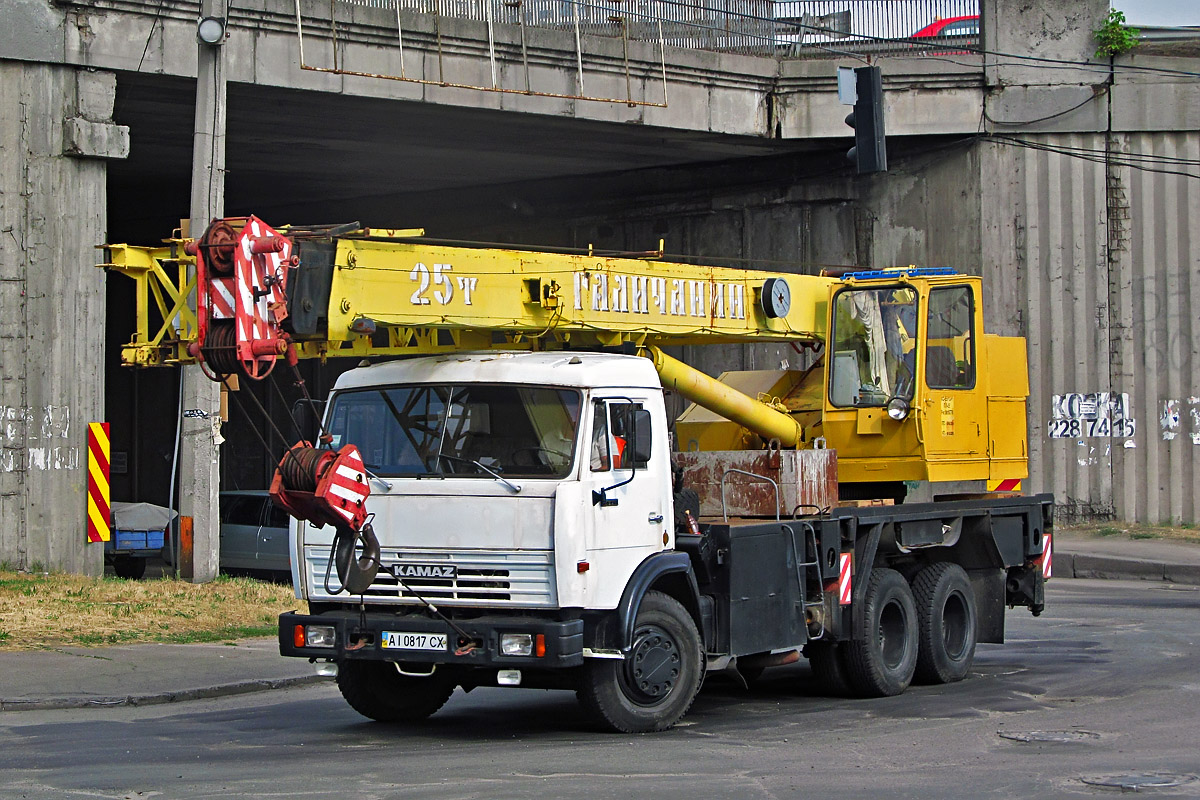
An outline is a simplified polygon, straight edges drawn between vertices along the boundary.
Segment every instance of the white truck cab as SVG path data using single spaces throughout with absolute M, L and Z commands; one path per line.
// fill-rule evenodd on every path
M 373 485 L 370 506 L 383 564 L 409 568 L 405 588 L 383 571 L 369 590 L 372 603 L 382 606 L 422 606 L 413 591 L 439 605 L 494 609 L 615 608 L 633 570 L 649 555 L 672 547 L 670 451 L 661 388 L 652 364 L 644 358 L 620 355 L 486 352 L 395 361 L 356 369 L 341 376 L 329 401 L 327 424 L 335 448 L 348 441 L 358 444 Z M 294 580 L 300 597 L 314 602 L 339 601 L 336 575 L 326 586 L 334 529 L 297 522 Z M 630 441 L 635 424 L 640 442 Z

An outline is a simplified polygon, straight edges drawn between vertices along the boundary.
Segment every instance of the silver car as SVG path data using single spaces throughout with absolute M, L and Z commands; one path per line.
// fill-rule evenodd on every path
M 220 542 L 219 566 L 222 571 L 237 570 L 248 570 L 290 573 L 289 528 L 290 518 L 287 513 L 273 504 L 267 491 L 263 490 L 224 491 L 219 494 Z M 170 547 L 164 547 L 162 556 L 169 565 L 173 563 Z
M 273 504 L 267 491 L 228 491 L 220 493 L 220 569 L 242 569 L 276 571 L 291 571 L 288 543 L 290 518 L 287 513 Z

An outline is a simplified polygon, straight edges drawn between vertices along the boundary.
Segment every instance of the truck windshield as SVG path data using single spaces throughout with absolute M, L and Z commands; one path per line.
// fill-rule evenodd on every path
M 368 470 L 382 477 L 447 475 L 495 480 L 491 472 L 509 477 L 562 478 L 571 471 L 582 396 L 577 390 L 526 386 L 474 385 L 416 385 L 344 391 L 334 395 L 327 425 L 336 448 L 348 443 L 358 446 Z
M 910 286 L 874 289 L 854 289 L 841 292 L 836 296 L 832 341 L 829 392 L 831 402 L 837 406 L 884 406 L 894 397 L 911 398 L 913 389 L 917 308 L 917 294 Z

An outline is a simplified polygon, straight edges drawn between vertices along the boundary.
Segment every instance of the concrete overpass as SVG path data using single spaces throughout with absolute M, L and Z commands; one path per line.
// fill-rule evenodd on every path
M 394 37 L 395 9 L 356 5 L 340 26 L 342 70 L 413 78 L 402 81 L 301 69 L 294 6 L 279 0 L 251 0 L 232 9 L 222 60 L 229 83 L 225 210 L 281 221 L 422 225 L 439 236 L 637 249 L 664 237 L 675 252 L 804 271 L 821 264 L 950 264 L 990 278 L 987 308 L 993 330 L 1029 336 L 1034 377 L 1030 406 L 1032 490 L 1057 490 L 1068 513 L 1196 521 L 1198 466 L 1191 425 L 1199 332 L 1193 323 L 1200 241 L 1186 233 L 1198 201 L 1193 178 L 1143 170 L 1146 163 L 1200 173 L 1195 55 L 1136 51 L 1111 65 L 1093 60 L 1091 34 L 1106 11 L 1104 0 L 983 3 L 983 52 L 886 50 L 873 55 L 884 70 L 891 172 L 858 179 L 842 160 L 849 141 L 835 93 L 835 66 L 860 64 L 854 57 L 800 58 L 657 47 L 649 42 L 592 36 L 577 50 L 573 31 L 492 24 L 405 12 L 403 70 Z M 192 171 L 198 4 L 143 0 L 7 0 L 9 24 L 0 33 L 0 89 L 6 122 L 0 138 L 0 298 L 0 403 L 8 424 L 0 448 L 0 560 L 89 571 L 99 570 L 98 549 L 81 543 L 83 489 L 79 423 L 108 418 L 127 468 L 113 476 L 114 498 L 165 501 L 176 378 L 160 373 L 133 376 L 111 365 L 130 323 L 128 290 L 90 269 L 99 241 L 154 241 L 187 215 Z M 1056 394 L 1129 394 L 1140 427 L 1136 438 L 1078 443 L 1047 438 Z M 689 357 L 710 370 L 777 364 L 788 355 L 761 348 L 719 348 Z M 227 443 L 223 477 L 229 485 L 261 479 L 266 461 Z M 307 37 L 306 63 L 332 64 L 328 46 Z M 328 16 L 327 5 L 303 3 L 310 34 Z M 1171 401 L 1182 416 L 1171 432 L 1157 424 Z

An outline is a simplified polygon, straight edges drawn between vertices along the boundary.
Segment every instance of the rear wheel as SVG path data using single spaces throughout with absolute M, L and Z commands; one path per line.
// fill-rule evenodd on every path
M 146 559 L 142 558 L 127 556 L 121 556 L 114 559 L 113 564 L 114 574 L 118 577 L 125 579 L 131 579 L 135 580 L 143 577 L 146 570 Z
M 973 661 L 977 639 L 977 625 L 974 593 L 965 571 L 956 564 L 941 562 L 927 567 L 917 574 L 912 583 L 918 618 L 919 650 L 915 676 L 920 683 L 946 683 L 960 680 L 965 676 Z
M 346 660 L 338 664 L 337 685 L 344 698 L 352 708 L 364 716 L 380 722 L 413 722 L 425 719 L 442 707 L 454 691 L 457 683 L 448 672 L 438 669 L 426 678 L 400 674 L 394 662 Z
M 866 593 L 863 612 L 865 616 L 864 637 L 848 643 L 845 664 L 849 681 L 855 694 L 864 697 L 894 696 L 903 693 L 912 681 L 918 657 L 918 633 L 917 614 L 911 587 L 899 573 L 892 569 L 879 568 L 872 570 Z
M 645 596 L 637 614 L 632 648 L 625 659 L 590 659 L 585 665 L 577 695 L 583 707 L 603 726 L 613 731 L 632 732 L 660 731 L 671 727 L 687 712 L 698 692 L 703 675 L 704 659 L 700 637 L 693 619 L 678 601 L 657 591 L 649 591 Z

